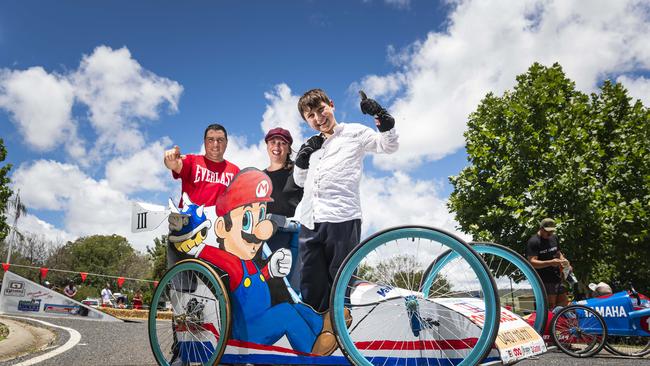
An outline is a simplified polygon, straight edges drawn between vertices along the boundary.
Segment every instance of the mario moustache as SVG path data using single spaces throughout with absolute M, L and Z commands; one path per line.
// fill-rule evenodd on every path
M 262 242 L 262 239 L 261 239 L 254 235 L 256 234 L 252 234 L 242 231 L 241 230 L 241 235 L 242 239 L 251 244 L 258 244 Z

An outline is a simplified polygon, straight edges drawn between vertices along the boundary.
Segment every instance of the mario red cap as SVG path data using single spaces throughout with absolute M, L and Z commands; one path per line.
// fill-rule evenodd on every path
M 241 206 L 258 202 L 272 202 L 271 194 L 273 189 L 271 179 L 263 172 L 255 168 L 245 168 L 238 173 L 233 179 L 222 195 L 219 196 L 216 201 L 216 211 L 218 216 L 222 216 L 234 209 Z

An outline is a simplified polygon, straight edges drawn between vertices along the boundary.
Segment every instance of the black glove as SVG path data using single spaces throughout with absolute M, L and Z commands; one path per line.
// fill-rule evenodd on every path
M 321 148 L 325 140 L 323 136 L 319 134 L 311 137 L 301 146 L 297 154 L 295 162 L 296 166 L 302 169 L 309 169 L 309 160 L 312 153 L 317 150 Z
M 378 102 L 373 99 L 367 98 L 366 94 L 362 91 L 359 91 L 361 98 L 360 106 L 362 113 L 374 116 L 374 118 L 378 120 L 377 127 L 380 132 L 384 132 L 388 131 L 394 127 L 395 123 L 394 119 Z

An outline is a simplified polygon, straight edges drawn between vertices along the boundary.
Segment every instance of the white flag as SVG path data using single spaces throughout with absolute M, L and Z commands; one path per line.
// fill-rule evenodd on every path
M 133 233 L 151 231 L 159 227 L 161 223 L 167 219 L 171 211 L 169 207 L 162 206 L 139 202 L 133 202 L 132 207 L 131 230 Z

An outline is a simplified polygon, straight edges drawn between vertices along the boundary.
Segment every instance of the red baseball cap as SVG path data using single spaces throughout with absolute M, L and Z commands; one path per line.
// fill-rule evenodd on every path
M 268 142 L 271 138 L 275 137 L 279 137 L 283 139 L 290 145 L 292 145 L 293 141 L 292 137 L 289 131 L 285 129 L 279 127 L 269 130 L 265 137 L 265 142 Z
M 230 184 L 226 189 L 223 194 L 218 197 L 216 201 L 216 211 L 218 216 L 222 216 L 234 209 L 241 206 L 257 202 L 272 202 L 271 194 L 273 189 L 271 179 L 263 172 L 255 168 L 250 167 L 242 170 L 235 176 Z

